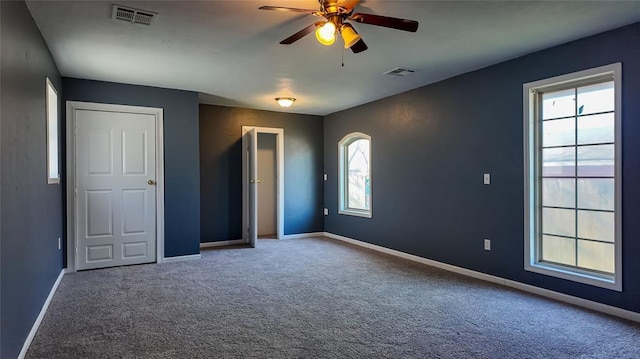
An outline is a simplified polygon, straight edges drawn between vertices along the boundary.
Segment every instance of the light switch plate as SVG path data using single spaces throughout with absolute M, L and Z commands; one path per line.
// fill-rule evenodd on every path
M 485 185 L 489 185 L 491 181 L 491 175 L 489 173 L 485 173 L 484 176 L 483 180 Z
M 484 239 L 484 249 L 488 251 L 492 250 L 491 249 L 491 241 L 488 239 Z
M 328 209 L 326 208 L 324 208 L 323 212 L 326 217 L 328 214 Z

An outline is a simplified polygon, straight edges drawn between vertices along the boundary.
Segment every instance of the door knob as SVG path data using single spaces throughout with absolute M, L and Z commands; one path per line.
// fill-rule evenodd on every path
M 150 179 L 149 179 L 147 183 L 150 185 L 155 185 L 156 183 L 154 180 Z

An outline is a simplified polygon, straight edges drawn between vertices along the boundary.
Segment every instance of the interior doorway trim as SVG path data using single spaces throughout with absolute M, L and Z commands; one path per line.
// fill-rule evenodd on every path
M 276 215 L 276 235 L 279 240 L 284 238 L 284 129 L 280 128 L 274 128 L 250 126 L 242 126 L 242 142 L 243 154 L 242 158 L 243 172 L 243 232 L 242 238 L 247 244 L 249 239 L 247 230 L 249 221 L 249 206 L 248 202 L 249 196 L 248 191 L 249 189 L 247 148 L 248 144 L 246 134 L 254 128 L 257 134 L 276 134 Z
M 66 207 L 67 219 L 66 223 L 67 231 L 66 235 L 67 253 L 67 272 L 76 272 L 76 249 L 78 245 L 76 241 L 76 210 L 75 199 L 76 177 L 75 173 L 76 165 L 76 110 L 82 110 L 108 112 L 121 112 L 139 114 L 147 114 L 155 116 L 156 146 L 156 263 L 162 263 L 164 259 L 164 178 L 163 108 L 158 108 L 96 103 L 72 101 L 67 101 L 66 106 Z

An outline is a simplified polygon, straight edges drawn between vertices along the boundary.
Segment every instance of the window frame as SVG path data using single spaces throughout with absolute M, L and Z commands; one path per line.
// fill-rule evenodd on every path
M 60 184 L 61 180 L 60 175 L 60 151 L 59 110 L 59 102 L 58 98 L 59 94 L 55 87 L 48 77 L 46 77 L 45 92 L 46 132 L 46 138 L 47 184 Z M 55 105 L 55 118 L 51 118 L 50 114 L 51 112 L 50 106 L 54 103 Z M 51 172 L 54 162 L 57 168 L 57 173 L 53 177 Z M 55 138 L 55 142 L 56 152 L 52 151 L 52 144 Z M 50 89 L 55 95 L 55 99 L 50 99 Z
M 338 144 L 338 174 L 338 181 L 339 185 L 338 196 L 338 213 L 340 214 L 368 218 L 372 218 L 373 199 L 372 192 L 372 143 L 371 136 L 361 132 L 354 132 L 348 134 L 341 139 Z M 369 188 L 370 192 L 369 209 L 360 209 L 348 207 L 348 191 L 347 193 L 348 180 L 346 167 L 347 165 L 347 149 L 349 145 L 358 140 L 367 140 L 369 143 Z
M 622 148 L 621 116 L 622 106 L 621 100 L 622 74 L 622 66 L 621 62 L 533 82 L 523 84 L 524 124 L 524 187 L 525 203 L 524 264 L 525 270 L 546 275 L 617 291 L 622 291 Z M 614 272 L 611 276 L 577 268 L 539 261 L 539 211 L 541 207 L 541 196 L 539 187 L 542 180 L 539 173 L 540 161 L 538 152 L 541 145 L 541 127 L 538 123 L 539 119 L 540 104 L 537 98 L 540 91 L 546 92 L 583 86 L 595 82 L 612 81 L 614 82 L 614 179 L 615 189 L 614 198 L 615 202 L 614 211 L 615 218 L 614 247 Z M 574 179 L 579 178 L 576 172 Z

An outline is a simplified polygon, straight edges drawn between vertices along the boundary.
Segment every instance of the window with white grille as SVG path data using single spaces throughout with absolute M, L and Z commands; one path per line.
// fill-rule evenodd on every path
M 525 266 L 527 270 L 621 291 L 621 182 L 620 159 L 620 102 L 621 64 L 615 64 L 524 85 L 525 118 L 526 190 L 526 227 Z
M 345 136 L 339 143 L 339 213 L 370 218 L 372 213 L 371 206 L 371 137 L 363 133 L 356 132 Z

